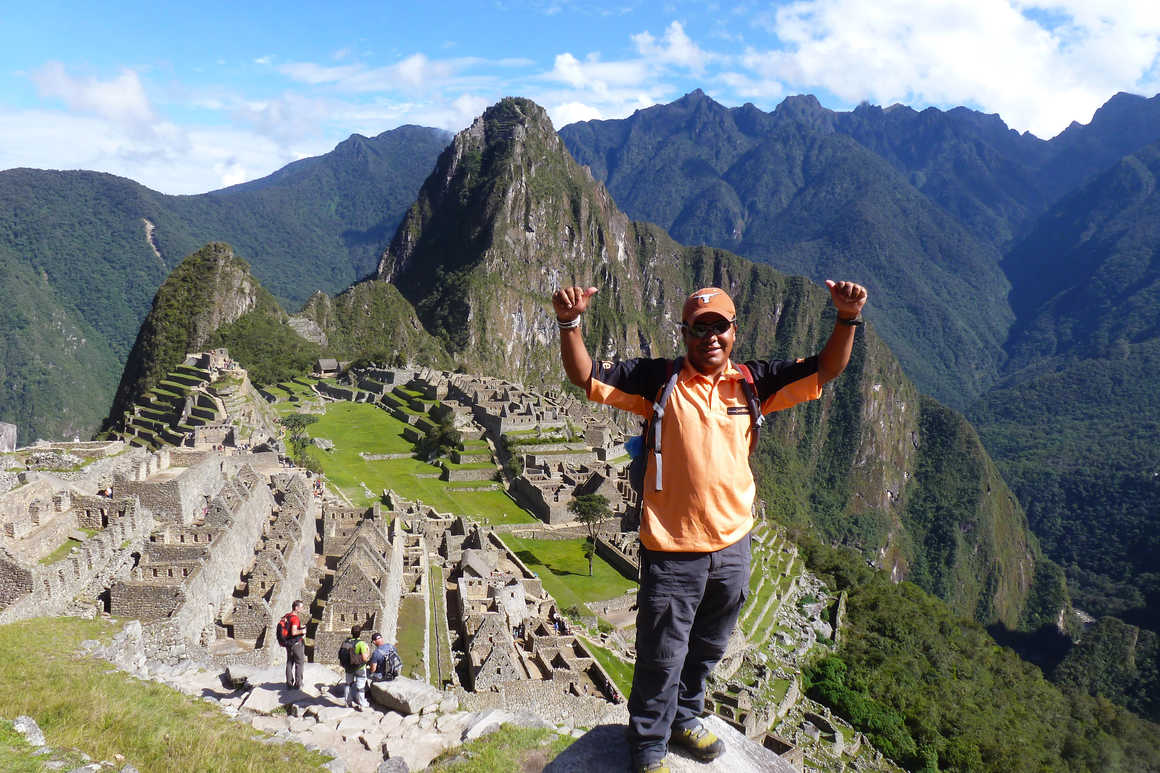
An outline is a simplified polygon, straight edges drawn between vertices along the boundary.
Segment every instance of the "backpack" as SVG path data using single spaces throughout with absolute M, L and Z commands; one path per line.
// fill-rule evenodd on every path
M 293 613 L 286 613 L 279 621 L 276 626 L 276 636 L 279 645 L 285 647 L 291 644 L 291 635 L 292 627 L 290 619 Z
M 667 363 L 666 379 L 653 404 L 651 416 L 643 422 L 641 435 L 630 440 L 626 446 L 639 452 L 632 456 L 629 468 L 629 483 L 634 491 L 643 496 L 647 457 L 646 451 L 651 448 L 654 453 L 656 474 L 655 491 L 662 491 L 662 436 L 661 427 L 665 405 L 678 380 L 683 364 L 683 356 Z M 749 367 L 742 363 L 736 363 L 736 367 L 743 377 L 742 386 L 752 421 L 752 431 L 750 445 L 750 455 L 756 447 L 761 427 L 764 423 L 753 377 Z
M 361 653 L 357 650 L 357 646 L 360 640 L 355 638 L 349 638 L 340 645 L 338 653 L 338 660 L 345 670 L 350 671 L 354 671 L 366 664 L 368 658 L 365 654 Z
M 385 680 L 392 680 L 398 677 L 402 667 L 401 659 L 394 648 L 390 647 L 386 652 L 383 662 L 383 670 L 382 675 Z

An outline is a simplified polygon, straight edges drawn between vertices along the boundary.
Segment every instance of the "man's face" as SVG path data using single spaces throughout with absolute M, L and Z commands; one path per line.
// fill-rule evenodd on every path
M 729 321 L 717 313 L 711 312 L 697 317 L 693 324 L 684 327 L 683 335 L 689 361 L 697 371 L 705 375 L 716 375 L 722 372 L 727 364 L 733 348 L 737 326 L 732 324 L 726 325 Z M 711 329 L 702 338 L 693 334 L 702 329 Z
M 376 647 L 380 646 L 384 640 L 382 636 L 378 636 L 373 639 L 372 642 Z

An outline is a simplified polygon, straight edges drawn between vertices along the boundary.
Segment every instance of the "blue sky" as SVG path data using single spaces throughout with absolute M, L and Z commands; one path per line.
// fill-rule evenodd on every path
M 768 111 L 790 94 L 812 93 L 832 109 L 849 109 L 861 102 L 946 108 L 961 105 L 999 114 L 1014 128 L 1050 138 L 1073 121 L 1087 122 L 1096 108 L 1119 90 L 1151 96 L 1160 90 L 1160 2 L 1135 0 L 815 0 L 728 3 L 537 0 L 432 4 L 381 2 L 278 3 L 204 0 L 196 4 L 59 2 L 51 0 L 0 12 L 0 166 L 99 170 L 128 177 L 164 193 L 197 193 L 263 176 L 296 159 L 326 152 L 353 132 L 370 136 L 409 123 L 459 130 L 503 95 L 528 96 L 546 107 L 558 127 L 577 120 L 626 117 L 638 108 L 671 101 L 698 87 L 728 107 L 750 102 Z

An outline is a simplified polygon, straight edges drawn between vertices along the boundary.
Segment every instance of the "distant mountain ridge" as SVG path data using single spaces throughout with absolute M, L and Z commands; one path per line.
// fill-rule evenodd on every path
M 297 309 L 317 289 L 335 294 L 374 270 L 377 258 L 450 135 L 440 130 L 407 126 L 369 138 L 354 135 L 327 155 L 298 161 L 261 180 L 196 196 L 166 196 L 126 179 L 99 173 L 16 169 L 0 172 L 0 266 L 0 296 L 6 299 L 0 322 L 5 344 L 0 350 L 0 419 L 18 424 L 21 444 L 41 437 L 88 436 L 97 428 L 116 387 L 118 377 L 157 288 L 181 259 L 213 241 L 228 241 L 279 301 Z

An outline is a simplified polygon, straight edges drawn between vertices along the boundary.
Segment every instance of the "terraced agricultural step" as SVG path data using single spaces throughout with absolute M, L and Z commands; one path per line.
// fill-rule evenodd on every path
M 167 380 L 176 383 L 192 388 L 198 386 L 206 381 L 201 378 L 182 373 L 170 372 L 167 377 Z
M 200 381 L 210 381 L 210 374 L 207 369 L 184 365 L 179 365 L 172 370 L 171 373 L 198 379 Z

